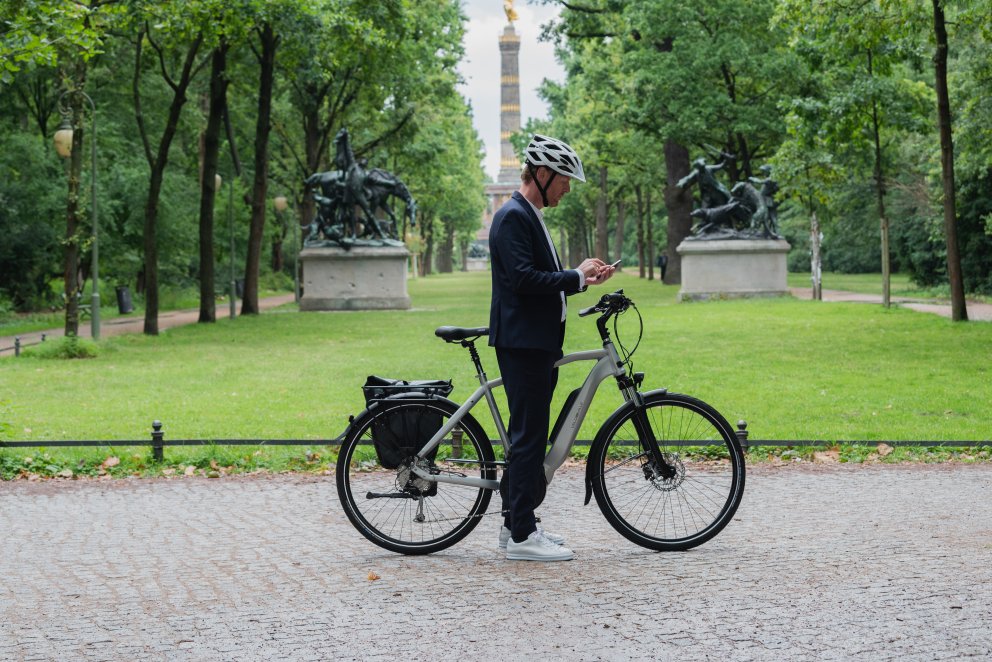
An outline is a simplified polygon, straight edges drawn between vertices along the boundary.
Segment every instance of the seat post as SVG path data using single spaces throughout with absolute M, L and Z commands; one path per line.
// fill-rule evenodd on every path
M 463 340 L 460 344 L 468 349 L 473 363 L 475 367 L 481 383 L 485 383 L 487 380 L 481 361 L 479 354 L 475 346 L 474 340 Z

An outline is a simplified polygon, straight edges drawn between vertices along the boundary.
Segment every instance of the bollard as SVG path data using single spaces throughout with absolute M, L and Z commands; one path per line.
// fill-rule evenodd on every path
M 462 456 L 462 446 L 463 430 L 460 428 L 456 428 L 452 430 L 452 442 L 451 459 L 460 459 Z
M 741 418 L 736 425 L 738 429 L 735 433 L 742 448 L 746 453 L 749 449 L 748 438 L 749 434 L 747 430 L 747 422 Z
M 20 349 L 21 343 L 20 337 L 15 337 L 14 349 L 15 351 L 15 357 L 19 357 L 20 353 Z
M 164 447 L 163 443 L 164 435 L 162 431 L 162 423 L 155 419 L 152 424 L 153 428 L 151 435 L 152 439 L 153 459 L 155 461 L 163 461 L 164 457 Z

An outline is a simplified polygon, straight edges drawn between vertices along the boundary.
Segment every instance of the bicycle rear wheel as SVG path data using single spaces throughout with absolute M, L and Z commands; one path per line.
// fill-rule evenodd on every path
M 456 543 L 471 532 L 485 513 L 492 495 L 491 489 L 445 483 L 436 483 L 419 478 L 411 472 L 412 455 L 426 444 L 435 432 L 447 423 L 458 407 L 453 402 L 440 399 L 380 401 L 354 423 L 340 450 L 336 478 L 339 497 L 349 520 L 369 540 L 385 549 L 404 554 L 426 554 L 442 550 Z M 493 480 L 496 474 L 491 443 L 476 421 L 467 415 L 441 442 L 435 453 L 419 461 L 419 466 L 439 475 L 471 476 Z M 403 439 L 400 445 L 414 450 L 393 468 L 386 469 L 374 445 L 373 437 L 387 427 L 391 437 Z M 462 463 L 459 459 L 476 461 Z
M 623 536 L 641 546 L 661 551 L 685 550 L 703 544 L 722 530 L 732 518 L 742 499 L 745 476 L 744 455 L 736 436 L 724 418 L 706 403 L 688 396 L 658 392 L 646 394 L 644 414 L 666 463 L 671 469 L 667 478 L 656 467 L 651 455 L 635 431 L 633 407 L 619 409 L 600 429 L 588 459 L 593 490 L 600 508 L 607 520 Z

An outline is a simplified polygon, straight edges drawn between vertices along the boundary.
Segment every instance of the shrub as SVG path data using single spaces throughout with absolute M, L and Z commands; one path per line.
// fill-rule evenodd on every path
M 78 359 L 95 358 L 99 353 L 98 346 L 93 341 L 82 339 L 76 336 L 67 336 L 54 341 L 42 343 L 25 351 L 21 356 L 42 359 Z

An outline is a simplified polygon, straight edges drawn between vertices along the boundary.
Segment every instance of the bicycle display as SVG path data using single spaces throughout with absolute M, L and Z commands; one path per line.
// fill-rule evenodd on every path
M 643 374 L 631 372 L 632 358 L 642 337 L 628 352 L 618 337 L 619 353 L 607 325 L 627 312 L 637 308 L 620 290 L 603 296 L 597 304 L 579 312 L 580 317 L 595 315 L 603 348 L 567 354 L 555 364 L 561 366 L 580 361 L 594 362 L 582 385 L 569 394 L 553 430 L 543 468 L 548 484 L 567 457 L 600 384 L 612 376 L 625 402 L 604 421 L 591 444 L 586 467 L 586 505 L 594 494 L 602 514 L 621 535 L 640 546 L 661 551 L 685 550 L 709 541 L 729 523 L 742 500 L 745 477 L 744 453 L 731 426 L 713 407 L 695 398 L 662 390 L 640 392 Z M 486 376 L 474 341 L 489 334 L 487 328 L 439 327 L 434 334 L 449 343 L 457 343 L 468 350 L 481 386 L 461 405 L 447 398 L 436 382 L 415 383 L 371 399 L 368 408 L 352 420 L 339 453 L 336 478 L 339 496 L 350 521 L 366 538 L 385 549 L 406 554 L 424 554 L 443 550 L 467 536 L 485 515 L 505 464 L 496 458 L 490 438 L 470 412 L 484 399 L 506 457 L 510 443 L 493 393 L 503 382 Z

